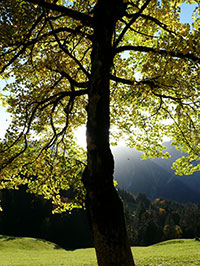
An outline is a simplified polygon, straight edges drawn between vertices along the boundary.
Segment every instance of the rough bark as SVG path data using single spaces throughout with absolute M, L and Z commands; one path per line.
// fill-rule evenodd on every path
M 87 110 L 88 114 L 87 131 L 87 148 L 88 164 L 83 176 L 83 181 L 86 188 L 87 194 L 86 206 L 88 213 L 93 233 L 95 248 L 99 265 L 104 266 L 114 265 L 125 266 L 134 265 L 132 254 L 129 246 L 124 217 L 123 206 L 113 185 L 114 160 L 109 145 L 109 136 L 110 118 L 109 103 L 110 93 L 109 86 L 110 80 L 109 80 L 113 57 L 112 41 L 115 25 L 123 10 L 123 0 L 99 0 L 95 10 L 94 19 L 94 30 L 93 49 L 91 57 L 91 62 L 92 66 L 89 89 L 89 100 Z

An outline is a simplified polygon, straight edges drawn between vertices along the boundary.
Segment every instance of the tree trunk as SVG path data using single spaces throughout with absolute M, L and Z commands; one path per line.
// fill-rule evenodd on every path
M 95 10 L 94 19 L 94 30 L 93 49 L 91 57 L 91 72 L 89 92 L 89 97 L 87 110 L 88 114 L 87 129 L 87 150 L 88 164 L 83 176 L 83 180 L 87 193 L 86 206 L 93 233 L 94 243 L 97 256 L 98 265 L 105 266 L 113 265 L 116 266 L 130 266 L 134 265 L 132 254 L 129 246 L 124 217 L 123 205 L 113 185 L 114 160 L 109 145 L 109 138 L 110 116 L 109 110 L 110 92 L 110 82 L 109 77 L 113 61 L 112 40 L 116 22 L 119 18 L 123 9 L 123 0 L 99 0 Z

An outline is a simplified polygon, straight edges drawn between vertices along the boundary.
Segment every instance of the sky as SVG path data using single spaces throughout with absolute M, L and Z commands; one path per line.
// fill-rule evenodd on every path
M 183 23 L 187 23 L 192 24 L 193 21 L 192 16 L 193 11 L 197 6 L 198 5 L 194 5 L 186 4 L 185 3 L 181 5 L 181 9 L 180 22 Z
M 6 112 L 6 108 L 2 107 L 0 102 L 0 139 L 2 139 L 8 126 L 9 126 L 10 120 L 10 115 Z M 195 7 L 196 7 L 195 5 L 183 4 L 181 7 L 181 12 L 180 21 L 183 23 L 190 23 L 190 25 L 193 21 L 192 18 L 192 14 Z M 86 128 L 82 127 L 77 130 L 76 135 L 78 141 L 78 145 L 79 144 L 84 147 L 86 146 L 85 141 L 85 129 Z M 3 93 L 2 89 L 6 84 L 6 82 L 2 80 L 0 80 L 0 93 Z

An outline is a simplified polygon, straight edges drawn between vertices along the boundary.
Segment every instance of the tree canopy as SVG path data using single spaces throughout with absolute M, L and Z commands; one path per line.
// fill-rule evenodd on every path
M 73 185 L 78 194 L 73 204 L 80 204 L 83 187 L 81 180 L 82 168 L 87 164 L 87 176 L 99 176 L 94 180 L 86 178 L 85 187 L 88 192 L 96 184 L 100 189 L 110 183 L 108 176 L 112 176 L 112 157 L 109 152 L 109 130 L 112 137 L 111 141 L 117 142 L 124 135 L 129 145 L 144 152 L 144 157 L 167 156 L 162 145 L 164 135 L 168 136 L 178 148 L 190 155 L 173 164 L 179 174 L 200 170 L 199 157 L 200 140 L 199 133 L 200 128 L 199 119 L 200 113 L 199 102 L 200 92 L 199 88 L 200 82 L 200 21 L 198 1 L 134 0 L 127 1 L 83 0 L 68 1 L 64 0 L 2 0 L 0 8 L 0 56 L 1 60 L 0 71 L 1 78 L 6 79 L 13 77 L 14 81 L 3 89 L 9 93 L 6 99 L 8 111 L 12 113 L 12 122 L 1 145 L 0 165 L 1 188 L 12 187 L 27 183 L 30 191 L 41 193 L 47 197 L 53 197 L 55 202 L 59 201 L 60 190 L 69 188 Z M 73 137 L 74 129 L 87 122 L 87 162 L 83 151 L 77 147 Z M 193 17 L 194 21 L 192 25 L 180 23 L 180 7 L 182 3 L 195 4 Z M 103 175 L 102 168 L 103 164 L 108 171 L 104 179 L 98 178 Z M 4 100 L 5 94 L 0 96 Z M 103 160 L 103 153 L 107 159 Z
M 76 153 L 72 138 L 73 130 L 86 122 L 86 115 L 87 98 L 91 67 L 90 57 L 93 45 L 93 14 L 95 9 L 96 1 L 33 1 L 3 1 L 0 12 L 1 16 L 0 24 L 1 38 L 1 75 L 3 79 L 14 77 L 14 81 L 3 89 L 10 92 L 6 101 L 9 106 L 8 111 L 12 113 L 12 123 L 2 144 L 1 164 L 2 168 L 13 160 L 13 167 L 6 168 L 1 175 L 8 176 L 16 184 L 22 180 L 17 174 L 27 168 L 29 175 L 35 175 L 39 178 L 41 169 L 43 178 L 48 175 L 51 168 L 63 169 L 51 154 L 55 152 L 64 159 L 67 150 L 67 156 L 74 159 L 75 164 L 79 161 L 70 152 Z M 114 61 L 110 75 L 111 107 L 111 123 L 115 129 L 112 133 L 116 142 L 124 133 L 130 146 L 143 151 L 145 156 L 164 156 L 161 144 L 164 136 L 169 136 L 180 149 L 190 154 L 187 158 L 181 159 L 176 163 L 179 173 L 185 172 L 190 173 L 199 169 L 199 165 L 193 166 L 190 162 L 199 160 L 199 86 L 200 82 L 199 69 L 200 56 L 199 9 L 195 8 L 192 26 L 180 23 L 180 6 L 183 2 L 195 3 L 195 1 L 125 1 L 121 11 L 123 14 L 117 23 L 112 42 L 113 46 Z M 54 175 L 62 178 L 62 173 L 55 171 Z M 69 170 L 69 180 L 73 174 Z M 46 164 L 47 156 L 51 160 Z M 51 147 L 50 153 L 46 150 Z M 10 175 L 11 168 L 14 173 Z

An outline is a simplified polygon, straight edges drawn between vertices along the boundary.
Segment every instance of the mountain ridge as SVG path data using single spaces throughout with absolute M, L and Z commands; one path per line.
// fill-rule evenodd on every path
M 153 159 L 141 160 L 142 152 L 137 151 L 124 146 L 117 146 L 112 148 L 115 160 L 115 178 L 118 183 L 119 188 L 124 189 L 136 195 L 140 192 L 145 192 L 151 200 L 158 197 L 163 198 L 174 200 L 185 203 L 190 202 L 200 202 L 200 172 L 197 172 L 192 175 L 188 176 L 180 176 L 176 175 L 174 170 L 171 169 L 172 164 L 175 160 L 184 155 L 168 142 L 163 144 L 167 147 L 167 151 L 171 154 L 171 158 L 167 159 L 157 158 Z

